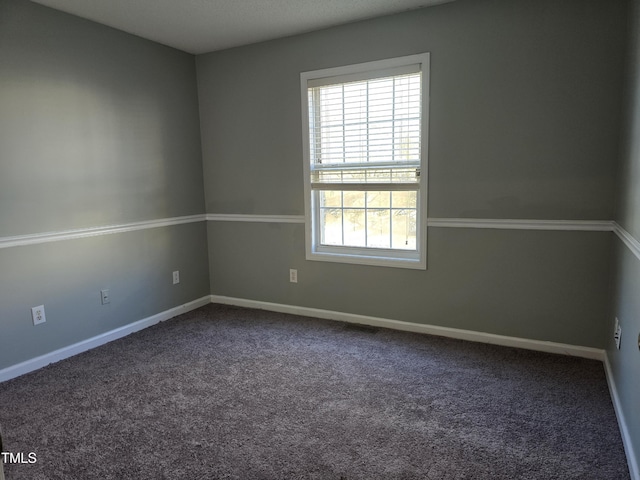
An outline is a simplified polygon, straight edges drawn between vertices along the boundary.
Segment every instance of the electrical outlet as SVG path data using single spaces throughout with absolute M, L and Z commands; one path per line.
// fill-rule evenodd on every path
M 179 271 L 174 271 L 173 274 L 173 284 L 179 284 L 180 282 L 180 280 Z
M 290 282 L 293 283 L 297 283 L 298 281 L 297 269 L 290 269 Z
M 44 305 L 39 305 L 41 306 L 33 307 L 31 310 L 32 317 L 33 323 L 34 325 L 38 325 L 46 322 L 46 318 L 45 314 Z
M 110 302 L 110 294 L 109 289 L 105 289 L 101 290 L 101 301 L 102 305 L 109 304 Z

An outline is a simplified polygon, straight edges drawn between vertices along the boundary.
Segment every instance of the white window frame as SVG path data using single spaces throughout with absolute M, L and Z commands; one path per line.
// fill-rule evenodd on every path
M 300 73 L 301 89 L 303 137 L 305 215 L 305 237 L 306 259 L 310 260 L 392 267 L 416 269 L 426 269 L 427 247 L 427 187 L 428 183 L 427 166 L 429 115 L 429 96 L 430 56 L 428 52 L 414 55 Z M 410 250 L 321 245 L 319 227 L 320 217 L 315 195 L 311 185 L 311 162 L 308 88 L 310 82 L 329 77 L 337 77 L 342 82 L 348 81 L 347 75 L 357 78 L 363 75 L 373 78 L 385 76 L 383 71 L 417 64 L 421 67 L 421 135 L 420 172 L 417 195 L 416 230 L 417 239 L 416 251 Z

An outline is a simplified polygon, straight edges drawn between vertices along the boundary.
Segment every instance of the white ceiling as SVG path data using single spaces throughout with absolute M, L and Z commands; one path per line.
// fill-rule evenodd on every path
M 315 30 L 365 19 L 448 2 L 453 0 L 31 0 L 40 4 L 103 24 L 194 54 L 204 53 Z

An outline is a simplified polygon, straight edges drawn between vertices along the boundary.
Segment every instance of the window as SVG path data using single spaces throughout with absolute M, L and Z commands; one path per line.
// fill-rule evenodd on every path
M 426 269 L 426 156 L 427 148 L 429 57 L 428 53 L 355 65 L 301 73 L 302 94 L 306 224 L 306 250 L 308 259 Z

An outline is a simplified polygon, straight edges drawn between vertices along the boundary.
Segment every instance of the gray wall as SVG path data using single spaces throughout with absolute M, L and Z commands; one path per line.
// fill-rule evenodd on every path
M 636 460 L 640 461 L 640 383 L 640 350 L 638 345 L 640 332 L 640 261 L 622 241 L 616 238 L 615 265 L 613 314 L 607 331 L 607 354 L 623 413 L 628 429 Z M 640 242 L 640 1 L 634 0 L 630 12 L 631 23 L 627 71 L 627 79 L 624 102 L 625 108 L 621 154 L 620 185 L 616 222 Z M 621 346 L 619 350 L 613 345 L 614 317 L 619 319 L 622 329 Z
M 0 238 L 204 213 L 204 199 L 194 56 L 22 0 L 1 0 L 0 5 Z M 36 245 L 0 249 L 0 369 L 74 343 L 209 294 L 205 223 L 199 223 Z M 30 308 L 44 303 L 48 322 L 35 328 L 31 323 Z M 111 289 L 112 304 L 100 306 L 100 289 Z M 171 271 L 181 270 L 181 284 L 172 286 Z
M 193 56 L 22 0 L 1 0 L 0 5 L 0 239 L 13 236 L 207 213 L 303 214 L 301 122 L 299 72 L 428 51 L 432 60 L 429 153 L 429 217 L 595 220 L 613 219 L 617 191 L 617 221 L 636 238 L 640 238 L 640 0 L 635 0 L 630 57 L 625 59 L 626 0 L 467 0 L 206 55 Z M 0 369 L 141 319 L 211 293 L 601 348 L 605 347 L 636 456 L 640 442 L 640 353 L 635 342 L 640 326 L 640 267 L 638 258 L 614 236 L 605 232 L 586 232 L 429 228 L 428 271 L 419 271 L 305 261 L 303 225 L 210 221 L 81 239 L 0 249 Z M 45 303 L 48 323 L 32 327 L 29 308 Z M 613 348 L 611 318 L 618 316 L 623 328 L 622 349 Z M 100 289 L 111 288 L 112 304 L 100 306 Z M 619 137 L 622 104 L 626 105 L 621 156 Z M 624 60 L 629 60 L 626 95 L 622 98 Z M 299 284 L 288 283 L 288 268 L 299 270 Z M 181 270 L 181 284 L 171 286 L 171 270 Z
M 299 74 L 303 71 L 431 51 L 431 93 L 429 151 L 429 217 L 608 220 L 613 216 L 615 168 L 618 149 L 625 38 L 625 2 L 598 1 L 460 0 L 449 4 L 264 43 L 196 56 L 207 213 L 262 214 L 303 214 L 302 143 Z M 268 225 L 256 223 L 209 222 L 210 274 L 213 294 L 393 318 L 401 320 L 601 348 L 605 345 L 606 320 L 610 313 L 611 234 L 604 232 L 556 232 L 428 228 L 428 271 L 416 271 L 304 261 L 303 225 Z M 288 283 L 288 268 L 298 268 L 299 284 Z

